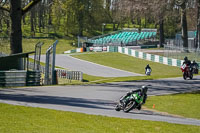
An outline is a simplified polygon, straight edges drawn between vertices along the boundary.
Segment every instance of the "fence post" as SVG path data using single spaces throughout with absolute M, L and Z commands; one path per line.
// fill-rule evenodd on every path
M 39 69 L 40 65 L 40 61 L 41 53 L 41 48 L 44 43 L 42 42 L 40 42 L 35 45 L 35 49 L 34 62 L 34 66 L 33 70 L 39 70 L 40 68 Z
M 56 84 L 56 80 L 55 75 L 56 77 L 55 68 L 55 62 L 56 50 L 56 46 L 58 42 L 57 39 L 52 46 L 48 48 L 47 52 L 46 53 L 46 58 L 45 73 L 45 85 Z M 51 56 L 50 58 L 50 54 L 52 56 L 52 60 L 50 60 Z M 51 71 L 50 69 L 51 66 Z

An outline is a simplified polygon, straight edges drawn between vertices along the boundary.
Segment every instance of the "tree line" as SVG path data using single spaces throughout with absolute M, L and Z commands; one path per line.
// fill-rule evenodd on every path
M 199 44 L 200 38 L 199 34 L 200 28 L 200 0 L 0 0 L 0 34 L 4 34 L 10 37 L 10 41 L 11 53 L 22 53 L 22 27 L 26 27 L 30 33 L 33 38 L 38 33 L 51 33 L 62 36 L 92 36 L 100 34 L 102 29 L 103 24 L 107 24 L 112 25 L 112 31 L 113 31 L 126 27 L 134 26 L 140 29 L 143 28 L 154 28 L 158 29 L 160 44 L 163 45 L 165 37 L 171 37 L 175 35 L 175 33 L 182 31 L 182 38 L 184 42 L 184 47 L 188 47 L 187 41 L 188 37 L 187 33 L 188 29 L 193 30 L 197 30 L 197 40 L 196 48 Z M 27 32 L 24 29 L 23 32 Z

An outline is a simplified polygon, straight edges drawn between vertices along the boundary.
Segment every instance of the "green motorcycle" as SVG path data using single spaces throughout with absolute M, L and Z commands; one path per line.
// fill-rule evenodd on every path
M 139 93 L 133 93 L 128 96 L 125 96 L 123 99 L 119 98 L 121 99 L 119 103 L 116 105 L 115 110 L 118 111 L 122 110 L 127 113 L 131 110 L 136 108 L 140 109 L 142 104 L 143 104 L 143 102 L 144 96 L 139 95 Z

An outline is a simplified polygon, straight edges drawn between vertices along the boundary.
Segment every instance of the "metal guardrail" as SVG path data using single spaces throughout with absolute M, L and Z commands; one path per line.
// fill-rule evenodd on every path
M 14 70 L 12 71 L 0 71 L 0 86 L 3 87 L 18 86 L 26 86 L 26 83 L 27 71 L 22 70 L 18 70 L 14 71 Z
M 15 70 L 11 71 L 0 71 L 0 86 L 3 87 L 9 87 L 13 86 L 11 87 L 20 86 L 40 86 L 41 78 L 41 76 L 40 71 L 34 71 L 18 70 Z
M 56 69 L 57 76 L 60 78 L 62 78 L 72 80 L 76 80 L 83 81 L 83 73 L 80 71 L 71 71 L 59 69 Z
M 55 69 L 57 74 L 57 77 L 60 78 L 72 80 L 77 80 L 82 81 L 83 79 L 83 73 L 80 71 L 70 71 L 62 69 Z M 45 72 L 45 67 L 40 65 L 39 66 L 39 71 L 44 74 Z M 29 63 L 29 69 L 32 69 L 33 71 L 34 67 L 34 63 L 30 62 Z
M 28 86 L 40 86 L 41 79 L 41 75 L 40 71 L 36 70 L 32 71 L 27 71 L 27 75 L 26 84 Z

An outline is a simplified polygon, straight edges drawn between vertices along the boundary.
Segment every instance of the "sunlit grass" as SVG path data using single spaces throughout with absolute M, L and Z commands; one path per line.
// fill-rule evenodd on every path
M 199 114 L 200 106 L 200 91 L 197 92 L 181 94 L 178 94 L 162 96 L 153 96 L 149 97 L 145 105 L 147 107 L 151 109 L 152 109 L 154 103 L 155 107 L 154 109 L 163 112 L 167 112 L 171 114 L 174 114 L 186 117 L 195 118 L 200 119 L 200 112 Z
M 199 126 L 172 124 L 164 122 L 158 122 L 138 120 L 128 119 L 124 119 L 101 116 L 90 115 L 79 113 L 68 112 L 52 110 L 39 108 L 26 107 L 9 105 L 0 103 L 0 108 L 1 112 L 0 119 L 0 129 L 1 133 L 127 133 L 133 133 L 131 132 L 138 133 L 178 133 L 196 133 L 200 131 L 200 127 Z
M 112 67 L 115 68 L 128 71 L 131 72 L 143 74 L 145 74 L 145 68 L 148 63 L 151 66 L 152 70 L 152 76 L 147 77 L 149 78 L 154 77 L 168 77 L 181 76 L 182 74 L 180 68 L 162 64 L 149 61 L 137 58 L 123 54 L 117 53 L 95 53 L 91 54 L 85 54 L 73 55 L 73 57 L 93 62 L 99 64 Z
M 44 54 L 45 54 L 47 49 L 57 40 L 55 39 L 23 39 L 23 43 L 22 41 L 23 47 L 23 52 L 26 52 L 35 51 L 35 45 L 39 42 L 44 42 L 44 45 L 42 46 L 41 53 Z M 65 51 L 73 49 L 75 49 L 75 46 L 71 45 L 73 41 L 71 40 L 62 39 L 58 39 L 58 43 L 56 47 L 56 53 L 59 54 L 63 54 L 64 52 Z M 10 52 L 10 41 L 8 40 L 0 40 L 0 52 L 3 52 L 9 54 Z

